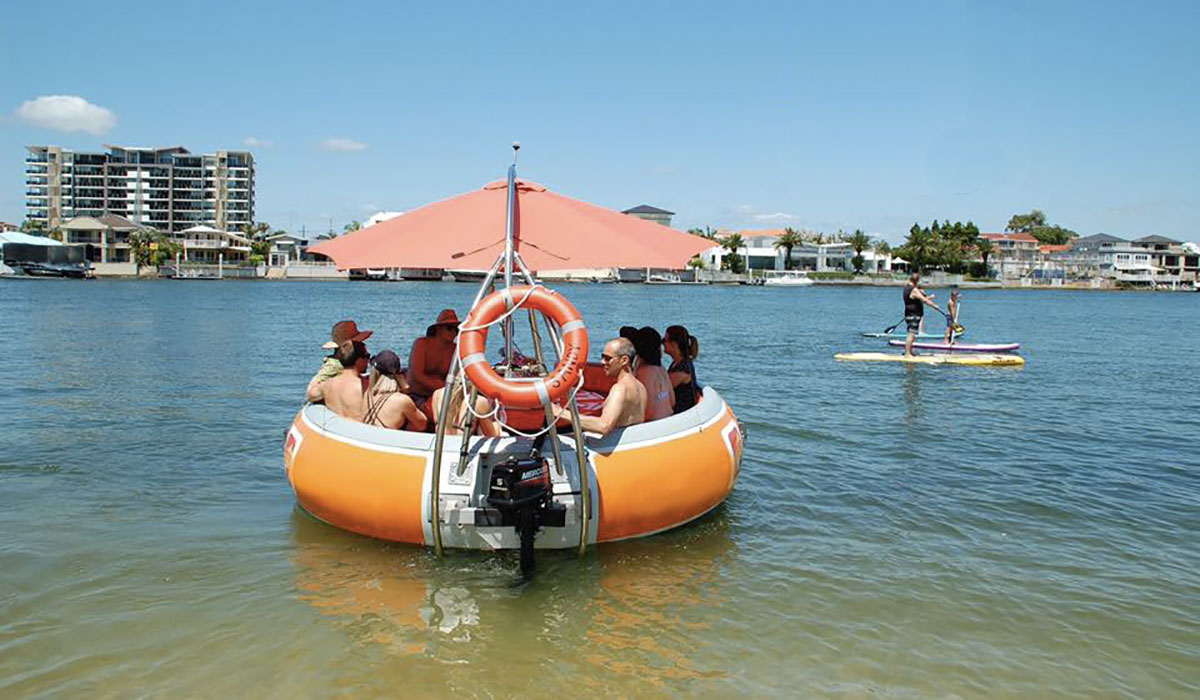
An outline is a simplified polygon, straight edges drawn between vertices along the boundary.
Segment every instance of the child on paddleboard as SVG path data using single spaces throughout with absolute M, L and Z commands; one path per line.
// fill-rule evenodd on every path
M 954 331 L 954 327 L 958 324 L 960 292 L 956 287 L 951 291 L 947 306 L 947 325 L 944 338 L 944 342 L 953 344 L 957 337 Z

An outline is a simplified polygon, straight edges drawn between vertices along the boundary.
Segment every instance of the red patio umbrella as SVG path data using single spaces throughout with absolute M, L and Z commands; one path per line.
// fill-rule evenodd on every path
M 713 241 L 555 193 L 534 182 L 517 179 L 517 201 L 514 234 L 522 259 L 531 270 L 625 267 L 683 268 L 691 258 L 716 245 Z M 308 250 L 332 258 L 340 269 L 365 268 L 424 268 L 488 270 L 504 250 L 506 216 L 507 182 L 502 180 L 487 184 L 481 189 L 424 206 L 396 218 L 317 244 Z

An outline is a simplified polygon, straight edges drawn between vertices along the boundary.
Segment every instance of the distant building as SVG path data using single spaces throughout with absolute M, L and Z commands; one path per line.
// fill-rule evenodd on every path
M 271 235 L 268 239 L 271 243 L 271 247 L 267 263 L 271 266 L 286 266 L 293 262 L 302 260 L 309 241 L 298 236 L 286 233 Z
M 0 232 L 13 231 L 20 231 L 19 226 L 8 222 L 0 221 Z
M 122 217 L 137 225 L 175 233 L 197 225 L 207 225 L 222 230 L 235 230 L 254 221 L 255 201 L 255 168 L 253 154 L 243 151 L 220 151 L 209 154 L 192 154 L 184 147 L 136 148 L 106 145 L 107 152 L 76 152 L 56 146 L 28 146 L 29 155 L 25 158 L 27 219 L 42 224 L 45 230 L 59 228 L 68 220 L 81 216 L 96 218 L 109 213 Z
M 1046 250 L 1047 263 L 1060 265 L 1066 277 L 1107 279 L 1126 284 L 1153 287 L 1195 284 L 1200 275 L 1200 255 L 1179 241 L 1156 235 L 1147 236 L 1131 241 L 1104 233 L 1074 239 L 1068 250 Z
M 791 269 L 824 272 L 853 271 L 854 250 L 849 244 L 841 241 L 831 241 L 821 244 L 806 242 L 793 248 L 791 252 Z M 738 253 L 744 259 L 748 270 L 785 270 L 786 249 L 774 247 L 784 229 L 738 230 L 744 242 Z M 863 272 L 878 273 L 891 271 L 896 258 L 886 255 L 879 255 L 870 250 L 863 250 Z M 719 245 L 702 253 L 700 257 L 708 267 L 716 269 L 720 267 L 725 256 L 730 254 L 728 250 Z M 734 232 L 722 231 L 718 236 L 722 241 Z
M 676 213 L 644 204 L 623 211 L 622 213 L 653 222 L 666 226 L 670 226 L 672 216 Z

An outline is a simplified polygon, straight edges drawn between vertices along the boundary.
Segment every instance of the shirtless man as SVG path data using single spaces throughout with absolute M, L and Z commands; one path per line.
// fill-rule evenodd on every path
M 328 408 L 340 416 L 360 422 L 364 414 L 364 392 L 367 387 L 366 379 L 362 375 L 367 368 L 369 355 L 364 344 L 358 341 L 354 341 L 340 353 L 338 359 L 342 367 L 342 372 L 337 376 L 321 382 L 317 376 L 310 381 L 306 393 L 307 400 L 311 402 L 323 401 Z
M 428 400 L 436 390 L 445 386 L 453 355 L 455 342 L 458 332 L 459 320 L 453 309 L 446 309 L 439 313 L 436 323 L 427 328 L 426 337 L 419 338 L 414 342 L 410 353 L 408 377 L 411 387 L 410 394 L 417 403 L 432 421 L 433 417 L 428 407 Z
M 907 330 L 904 353 L 907 358 L 913 356 L 912 348 L 916 335 L 919 331 L 923 320 L 924 305 L 928 305 L 936 309 L 941 310 L 932 300 L 931 295 L 926 295 L 920 287 L 920 272 L 913 272 L 903 290 L 903 296 L 905 319 Z
M 646 409 L 647 395 L 645 387 L 634 377 L 631 367 L 635 353 L 633 345 L 628 339 L 618 338 L 606 342 L 601 359 L 607 376 L 616 380 L 606 397 L 600 417 L 579 415 L 580 426 L 585 430 L 606 435 L 617 429 L 643 422 Z M 558 418 L 571 419 L 571 409 L 555 406 L 555 413 Z

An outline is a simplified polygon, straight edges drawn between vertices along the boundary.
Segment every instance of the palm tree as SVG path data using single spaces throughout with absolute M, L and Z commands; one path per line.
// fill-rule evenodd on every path
M 156 245 L 155 231 L 148 229 L 139 229 L 129 233 L 128 242 L 130 249 L 130 256 L 135 265 L 135 276 L 140 276 L 140 271 L 143 266 L 149 266 L 153 261 Z
M 868 235 L 860 229 L 856 229 L 852 234 L 843 237 L 843 241 L 849 244 L 855 253 L 852 263 L 855 269 L 856 274 L 861 274 L 864 264 L 864 260 L 862 256 L 862 252 L 871 246 L 871 241 Z
M 930 259 L 936 240 L 930 229 L 924 229 L 918 224 L 914 224 L 910 231 L 908 238 L 904 247 L 904 251 L 910 259 L 914 271 L 922 271 Z
M 731 255 L 724 256 L 723 261 L 723 267 L 727 266 L 729 270 L 735 273 L 740 273 L 744 272 L 744 262 L 739 251 L 745 244 L 741 235 L 736 232 L 725 239 L 722 245 Z
M 995 247 L 991 240 L 982 238 L 978 238 L 975 243 L 975 246 L 981 256 L 985 271 L 988 269 L 988 259 L 995 251 Z
M 346 224 L 343 228 L 343 233 L 348 233 L 360 230 L 362 226 L 360 222 L 356 220 L 352 220 L 350 223 Z
M 792 252 L 794 247 L 803 245 L 803 237 L 800 232 L 789 227 L 784 229 L 784 233 L 778 238 L 774 244 L 776 250 L 784 249 L 785 253 L 784 263 L 786 271 L 792 269 Z
M 259 222 L 255 224 L 248 223 L 242 225 L 240 229 L 243 235 L 251 241 L 260 240 L 265 237 L 270 230 L 270 225 L 265 222 Z

